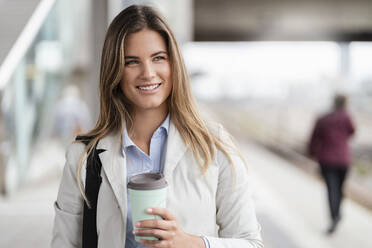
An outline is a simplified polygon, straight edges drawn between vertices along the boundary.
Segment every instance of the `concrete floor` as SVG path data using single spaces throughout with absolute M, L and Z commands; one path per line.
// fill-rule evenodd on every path
M 369 237 L 372 230 L 372 212 L 361 207 L 354 202 L 348 199 L 344 199 L 342 211 L 343 218 L 336 233 L 330 237 L 324 234 L 329 223 L 328 216 L 328 211 L 325 186 L 322 182 L 310 176 L 281 158 L 276 156 L 257 146 L 247 143 L 242 143 L 242 149 L 245 154 L 248 163 L 251 168 L 252 180 L 256 188 L 255 193 L 258 215 L 264 217 L 262 220 L 263 231 L 266 247 L 289 247 L 304 248 L 311 247 L 328 248 L 358 247 L 365 248 L 372 247 L 372 239 Z

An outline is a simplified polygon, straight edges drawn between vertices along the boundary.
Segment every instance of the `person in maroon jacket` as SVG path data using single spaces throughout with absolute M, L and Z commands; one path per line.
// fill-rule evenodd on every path
M 332 234 L 336 229 L 337 225 L 341 218 L 340 213 L 340 207 L 343 197 L 343 184 L 350 166 L 350 162 L 351 156 L 348 141 L 355 131 L 355 128 L 351 119 L 346 110 L 347 97 L 343 95 L 336 95 L 334 99 L 334 109 L 330 112 L 324 115 L 317 120 L 309 143 L 308 150 L 310 156 L 318 161 L 321 171 L 322 176 L 324 179 L 327 186 L 329 205 L 332 221 L 327 233 Z

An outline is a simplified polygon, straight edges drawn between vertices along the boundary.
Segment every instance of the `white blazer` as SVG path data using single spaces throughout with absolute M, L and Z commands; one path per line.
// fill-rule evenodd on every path
M 231 153 L 234 163 L 233 168 L 227 158 L 219 149 L 216 158 L 210 166 L 205 175 L 202 175 L 201 168 L 197 162 L 190 148 L 186 146 L 173 123 L 171 121 L 168 137 L 164 174 L 168 183 L 167 208 L 174 213 L 182 230 L 190 234 L 206 236 L 210 243 L 210 248 L 236 248 L 263 247 L 260 231 L 260 226 L 257 221 L 253 204 L 251 199 L 246 167 L 237 155 Z M 102 181 L 99 192 L 97 206 L 97 218 L 98 248 L 124 248 L 126 237 L 127 194 L 126 175 L 126 160 L 121 151 L 121 136 L 117 133 L 101 139 L 97 145 L 97 149 L 105 149 L 105 151 L 99 154 L 102 165 L 101 177 Z M 66 154 L 66 161 L 55 207 L 55 219 L 53 231 L 52 248 L 73 248 L 81 247 L 82 235 L 83 205 L 83 199 L 78 188 L 76 177 L 77 165 L 84 148 L 82 143 L 77 142 L 70 145 Z M 226 140 L 226 133 L 221 126 L 216 129 L 220 138 Z M 85 164 L 82 170 L 82 183 L 85 181 Z

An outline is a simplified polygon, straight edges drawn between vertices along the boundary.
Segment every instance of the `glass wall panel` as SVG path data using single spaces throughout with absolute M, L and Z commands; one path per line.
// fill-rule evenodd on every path
M 0 121 L 0 189 L 3 194 L 11 192 L 27 181 L 32 159 L 38 144 L 49 139 L 52 134 L 56 104 L 62 90 L 69 81 L 70 75 L 78 63 L 79 51 L 86 44 L 81 44 L 81 37 L 82 29 L 86 28 L 89 20 L 89 1 L 85 0 L 76 2 L 72 0 L 57 0 L 48 14 L 31 45 L 13 73 L 11 78 L 4 88 L 0 93 L 1 114 Z

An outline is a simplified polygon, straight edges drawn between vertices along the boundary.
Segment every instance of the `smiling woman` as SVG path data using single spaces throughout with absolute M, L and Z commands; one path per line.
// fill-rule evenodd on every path
M 220 248 L 263 247 L 260 232 L 250 194 L 246 166 L 228 135 L 220 125 L 206 122 L 201 118 L 191 93 L 189 80 L 178 45 L 171 30 L 162 17 L 153 8 L 133 5 L 122 11 L 111 23 L 107 32 L 103 49 L 100 74 L 100 114 L 94 129 L 79 138 L 68 148 L 65 167 L 55 207 L 56 214 L 53 235 L 52 248 L 81 247 L 120 247 L 133 248 L 138 247 L 205 248 Z M 163 173 L 168 185 L 165 209 L 150 205 L 146 212 L 158 218 L 154 220 L 143 220 L 133 223 L 128 195 L 127 182 L 132 176 L 149 172 Z M 158 238 L 150 241 L 146 238 Z
M 125 58 L 125 63 L 121 85 L 121 89 L 132 105 L 133 109 L 136 113 L 150 109 L 157 112 L 164 117 L 168 112 L 166 100 L 170 94 L 172 88 L 171 69 L 166 44 L 163 38 L 158 32 L 148 29 L 144 29 L 136 33 L 130 34 L 125 40 L 124 50 Z

